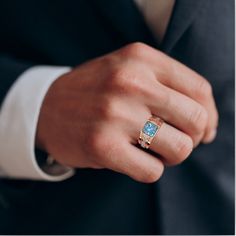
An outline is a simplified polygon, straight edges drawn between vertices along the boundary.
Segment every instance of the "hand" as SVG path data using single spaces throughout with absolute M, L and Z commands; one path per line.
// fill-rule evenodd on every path
M 194 147 L 201 141 L 206 143 L 212 141 L 215 137 L 218 120 L 218 116 L 210 84 L 202 77 L 195 72 L 164 54 L 142 43 L 133 43 L 119 50 L 81 65 L 70 72 L 60 77 L 50 88 L 44 100 L 40 114 L 37 132 L 36 144 L 50 154 L 61 164 L 73 167 L 106 168 L 125 174 L 138 181 L 147 183 L 157 181 L 163 173 L 164 165 L 175 165 L 180 163 L 188 157 Z M 158 155 L 148 153 L 136 146 L 139 133 L 145 122 L 152 114 L 162 118 L 165 122 L 149 148 Z

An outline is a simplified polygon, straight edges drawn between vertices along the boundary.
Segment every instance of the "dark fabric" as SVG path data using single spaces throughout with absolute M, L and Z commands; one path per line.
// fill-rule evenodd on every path
M 163 51 L 206 77 L 212 85 L 220 115 L 220 120 L 218 134 L 215 142 L 209 145 L 200 145 L 186 162 L 176 167 L 167 168 L 161 180 L 154 184 L 144 185 L 111 171 L 78 170 L 74 177 L 64 182 L 54 183 L 0 179 L 0 234 L 187 234 L 234 234 L 234 0 L 177 0 L 171 20 L 163 42 L 158 48 Z M 66 0 L 50 1 L 10 0 L 0 2 L 0 99 L 2 100 L 10 87 L 20 73 L 32 65 L 42 64 L 75 66 L 85 61 L 116 49 L 135 41 L 141 41 L 157 48 L 157 44 L 132 0 Z

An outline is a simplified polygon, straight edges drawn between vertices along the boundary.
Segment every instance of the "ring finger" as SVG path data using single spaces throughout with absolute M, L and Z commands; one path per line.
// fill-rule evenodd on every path
M 168 124 L 164 122 L 154 137 L 151 143 L 149 148 L 154 152 L 160 155 L 160 157 L 164 163 L 164 164 L 169 165 L 175 165 L 180 163 L 186 159 L 192 151 L 193 147 L 193 143 L 191 137 L 179 130 Z M 132 126 L 133 128 L 131 136 L 132 136 L 132 143 L 136 144 L 139 136 L 140 134 L 140 130 L 142 130 L 144 125 L 146 121 L 142 119 L 138 120 L 135 125 L 133 124 Z

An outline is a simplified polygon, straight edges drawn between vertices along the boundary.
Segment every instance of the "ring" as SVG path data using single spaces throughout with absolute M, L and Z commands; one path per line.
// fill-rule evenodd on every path
M 153 139 L 156 135 L 160 129 L 162 125 L 164 122 L 161 118 L 154 116 L 152 116 L 147 120 L 142 129 L 140 132 L 140 136 L 139 137 L 138 142 L 142 148 L 148 149 L 150 146 Z

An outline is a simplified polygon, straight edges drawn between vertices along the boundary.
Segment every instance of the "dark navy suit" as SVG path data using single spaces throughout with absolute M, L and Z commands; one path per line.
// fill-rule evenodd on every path
M 135 4 L 130 0 L 60 0 L 56 1 L 36 0 L 9 0 L 0 2 L 0 101 L 2 102 L 11 85 L 22 72 L 33 65 L 64 65 L 75 66 L 85 61 L 112 51 L 132 42 L 141 41 L 163 51 L 204 76 L 212 84 L 220 118 L 217 139 L 211 145 L 200 145 L 184 163 L 176 167 L 167 168 L 161 180 L 156 183 L 147 185 L 138 183 L 125 176 L 106 170 L 78 170 L 75 176 L 65 181 L 56 183 L 0 179 L 0 234 L 188 234 L 234 234 L 234 0 L 177 0 L 167 32 L 161 45 L 157 45 Z

